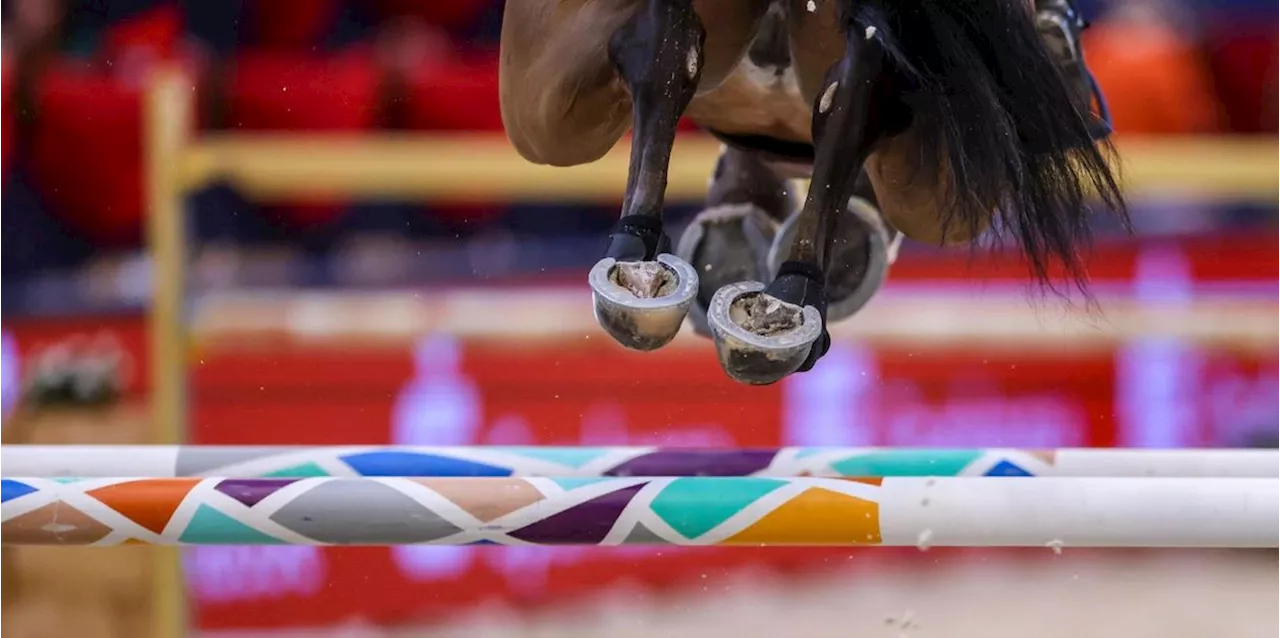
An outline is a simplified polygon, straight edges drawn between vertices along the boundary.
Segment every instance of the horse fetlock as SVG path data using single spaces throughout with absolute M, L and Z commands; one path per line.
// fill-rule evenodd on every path
M 589 283 L 592 289 L 595 315 L 599 323 L 614 339 L 627 348 L 644 351 L 655 350 L 669 343 L 677 334 L 697 292 L 699 281 L 695 270 L 687 263 L 669 254 L 662 253 L 654 260 L 620 261 L 608 256 L 601 260 L 589 272 Z

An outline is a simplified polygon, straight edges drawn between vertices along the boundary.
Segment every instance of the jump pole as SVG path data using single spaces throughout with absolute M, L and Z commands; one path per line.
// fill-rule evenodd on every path
M 107 545 L 135 542 L 169 545 L 254 544 L 326 545 L 469 544 L 536 545 L 605 545 L 638 544 L 783 546 L 849 546 L 1158 547 L 1277 548 L 1280 510 L 1280 478 L 1039 478 L 1032 480 L 902 477 L 865 479 L 724 477 L 520 478 L 359 478 L 256 479 L 192 478 L 4 479 L 0 512 L 4 544 Z
M 938 476 L 1175 477 L 1274 478 L 1280 475 L 1280 453 L 1276 450 L 1183 449 L 1165 450 L 1089 449 L 1025 450 L 1002 448 L 979 449 L 843 448 L 676 449 L 649 446 L 595 447 L 478 446 L 466 447 L 384 446 L 77 446 L 6 445 L 0 448 L 0 470 L 5 476 L 78 477 L 148 476 L 159 477 L 228 476 L 236 477 L 395 476 L 748 476 L 777 477 Z

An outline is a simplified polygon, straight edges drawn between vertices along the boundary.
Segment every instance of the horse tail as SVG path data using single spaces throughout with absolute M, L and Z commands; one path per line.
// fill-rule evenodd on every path
M 1086 119 L 1091 114 L 1078 112 L 1064 78 L 1039 37 L 1028 0 L 845 0 L 841 15 L 845 28 L 858 28 L 851 37 L 876 34 L 887 52 L 893 84 L 921 139 L 917 168 L 943 177 L 947 204 L 942 212 L 943 232 L 961 227 L 975 238 L 990 222 L 997 238 L 1008 234 L 1017 241 L 1035 277 L 1051 289 L 1059 273 L 1087 295 L 1087 274 L 1079 251 L 1091 241 L 1087 200 L 1092 193 L 1127 225 L 1128 216 L 1116 175 L 1108 162 L 1115 153 L 1109 143 L 1094 143 Z

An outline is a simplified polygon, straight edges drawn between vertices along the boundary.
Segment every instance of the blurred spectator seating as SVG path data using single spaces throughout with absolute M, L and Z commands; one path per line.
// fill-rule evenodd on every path
M 338 53 L 321 55 L 306 51 L 263 49 L 241 52 L 231 66 L 226 102 L 226 123 L 231 129 L 258 131 L 315 131 L 352 133 L 374 129 L 379 121 L 380 90 L 381 78 L 368 47 L 358 47 Z M 329 224 L 338 219 L 346 208 L 341 204 L 325 200 L 265 208 L 261 211 L 270 221 L 279 218 L 290 229 L 312 228 Z
M 13 64 L 7 56 L 0 60 L 0 180 L 7 180 L 12 166 L 12 158 L 16 147 L 17 119 L 17 111 L 15 103 L 15 81 Z
M 1216 93 L 1224 102 L 1230 131 L 1240 133 L 1277 133 L 1280 116 L 1277 106 L 1278 51 L 1280 47 L 1274 6 L 1272 4 L 1270 18 L 1247 22 L 1237 19 L 1221 17 L 1213 22 L 1208 32 L 1208 52 Z
M 237 131 L 308 131 L 354 135 L 382 128 L 438 132 L 502 130 L 497 81 L 498 54 L 493 42 L 470 40 L 477 27 L 489 28 L 500 6 L 492 0 L 239 0 L 234 7 L 211 10 L 193 0 L 118 0 L 100 15 L 87 13 L 99 0 L 65 0 L 67 9 L 78 17 L 51 31 L 65 40 L 43 53 L 78 51 L 79 58 L 4 58 L 1 169 L 7 172 L 20 165 L 60 225 L 104 247 L 137 247 L 142 227 L 141 91 L 147 74 L 161 62 L 178 60 L 199 76 L 217 79 L 206 87 L 218 106 L 216 126 Z M 1277 39 L 1274 6 L 1245 2 L 1192 13 L 1194 38 L 1175 25 L 1161 0 L 1115 0 L 1086 36 L 1086 54 L 1107 94 L 1120 134 L 1191 134 L 1276 131 Z M 326 200 L 271 208 L 240 217 L 277 240 L 310 234 L 337 234 L 347 227 L 412 234 L 423 228 L 454 234 L 486 227 L 507 212 L 507 202 L 462 205 L 432 201 L 428 218 L 406 206 L 379 221 L 362 211 L 343 217 L 348 206 Z M 504 223 L 522 230 L 560 232 L 588 213 L 557 207 L 509 215 Z M 225 39 L 209 66 L 197 65 L 189 41 L 209 25 Z M 13 107 L 28 102 L 33 106 L 30 118 Z M 38 69 L 35 73 L 15 73 L 15 63 Z M 593 207 L 609 218 L 617 207 Z
M 1117 132 L 1121 134 L 1208 134 L 1221 129 L 1221 108 L 1213 92 L 1212 77 L 1196 41 L 1165 17 L 1163 0 L 1127 0 L 1117 3 L 1086 32 L 1083 46 L 1091 66 L 1108 102 Z
M 66 61 L 48 66 L 36 82 L 34 100 L 37 113 L 31 133 L 29 166 L 38 191 L 61 222 L 101 245 L 112 246 L 136 244 L 140 240 L 142 212 L 142 167 L 141 88 L 115 75 L 101 73 L 77 62 Z
M 66 57 L 43 60 L 28 89 L 34 108 L 28 148 L 31 177 L 43 200 L 63 225 L 102 246 L 133 246 L 140 241 L 142 213 L 142 94 L 147 76 L 160 64 L 179 63 L 193 75 L 200 73 L 182 48 L 183 17 L 176 4 L 162 3 L 107 22 L 99 35 L 100 46 L 87 58 Z
M 339 19 L 342 8 L 339 0 L 248 0 L 247 5 L 247 38 L 256 48 L 313 52 L 317 44 L 323 41 L 335 21 Z
M 453 0 L 446 2 L 435 0 L 361 0 L 375 11 L 382 20 L 409 19 L 418 20 L 444 29 L 454 36 L 460 36 L 467 32 L 494 2 L 490 0 Z

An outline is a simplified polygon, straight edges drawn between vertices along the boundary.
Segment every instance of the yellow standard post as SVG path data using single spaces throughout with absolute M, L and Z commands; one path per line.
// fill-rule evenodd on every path
M 151 419 L 152 444 L 177 444 L 182 440 L 186 414 L 186 348 L 184 308 L 185 292 L 186 241 L 183 205 L 183 163 L 192 110 L 192 89 L 179 71 L 167 69 L 157 74 L 146 98 L 144 120 L 148 241 L 153 271 L 153 295 L 149 315 L 149 333 L 152 414 Z M 152 600 L 152 638 L 180 638 L 186 634 L 186 608 L 179 549 L 156 547 Z

